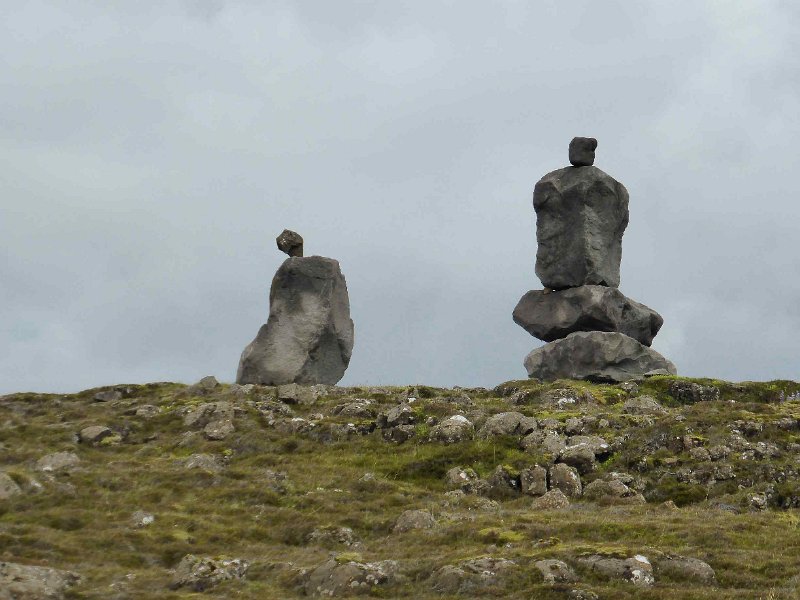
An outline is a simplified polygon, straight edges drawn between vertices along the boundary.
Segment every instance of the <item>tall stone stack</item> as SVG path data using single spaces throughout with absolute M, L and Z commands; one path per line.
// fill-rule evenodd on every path
M 524 361 L 529 377 L 547 380 L 566 378 L 605 382 L 618 382 L 641 376 L 649 372 L 676 373 L 675 365 L 649 347 L 663 322 L 661 316 L 649 307 L 628 298 L 619 291 L 622 236 L 628 224 L 628 192 L 622 184 L 593 165 L 597 141 L 593 138 L 576 137 L 569 145 L 570 166 L 547 174 L 535 185 L 533 203 L 537 218 L 537 242 L 536 273 L 546 289 L 529 291 L 520 300 L 513 312 L 514 321 L 535 337 L 548 343 L 528 354 Z

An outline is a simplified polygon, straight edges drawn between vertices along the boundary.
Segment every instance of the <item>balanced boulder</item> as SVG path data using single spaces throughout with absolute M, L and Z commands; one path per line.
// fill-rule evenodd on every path
M 671 374 L 676 374 L 675 366 L 660 354 L 624 334 L 609 332 L 575 332 L 564 338 L 535 349 L 524 360 L 529 377 L 549 381 L 560 379 L 572 379 L 614 383 L 630 380 L 654 369 L 664 369 Z
M 568 167 L 547 174 L 536 184 L 533 195 L 533 203 L 537 218 L 537 242 L 536 273 L 546 288 L 559 289 L 595 284 L 617 287 L 620 281 L 621 241 L 628 222 L 628 192 L 621 183 L 594 166 Z
M 270 311 L 267 323 L 261 327 L 255 339 L 246 347 L 241 356 L 236 380 L 237 384 L 250 384 L 279 385 L 292 383 L 307 384 L 335 384 L 342 378 L 351 358 L 355 330 L 350 315 L 349 299 L 345 279 L 336 260 L 318 256 L 307 257 L 290 257 L 281 265 L 273 279 L 270 294 Z
M 545 290 L 533 290 L 526 293 L 520 300 L 513 312 L 513 320 L 532 335 L 544 341 L 554 341 L 577 331 L 599 331 L 623 333 L 649 347 L 663 323 L 662 317 L 652 309 L 628 298 L 617 289 L 599 285 L 586 285 L 557 291 Z

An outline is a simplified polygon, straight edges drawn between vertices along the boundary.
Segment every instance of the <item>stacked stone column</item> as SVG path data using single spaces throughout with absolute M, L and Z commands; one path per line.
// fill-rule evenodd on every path
M 651 372 L 676 373 L 674 365 L 649 347 L 663 322 L 661 316 L 649 307 L 628 298 L 619 291 L 622 236 L 628 224 L 628 192 L 622 184 L 593 165 L 597 141 L 592 138 L 574 138 L 568 147 L 571 166 L 547 174 L 535 185 L 533 203 L 537 218 L 537 242 L 536 273 L 546 289 L 529 291 L 520 300 L 513 313 L 514 321 L 535 337 L 548 343 L 528 354 L 524 361 L 529 377 L 547 380 L 566 378 L 605 382 L 625 381 Z

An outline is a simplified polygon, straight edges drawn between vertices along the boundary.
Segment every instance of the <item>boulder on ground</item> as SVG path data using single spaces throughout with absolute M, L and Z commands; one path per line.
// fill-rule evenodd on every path
M 42 456 L 37 462 L 36 469 L 43 472 L 53 472 L 70 470 L 76 467 L 80 462 L 80 458 L 73 452 L 58 452 Z
M 243 578 L 249 566 L 247 561 L 240 559 L 233 559 L 200 557 L 189 554 L 182 559 L 176 568 L 170 588 L 175 589 L 185 587 L 195 592 L 202 592 L 220 584 L 224 581 Z
M 369 594 L 375 587 L 391 585 L 397 579 L 398 571 L 398 566 L 396 562 L 390 560 L 367 563 L 354 560 L 346 560 L 341 556 L 337 559 L 330 559 L 320 565 L 310 572 L 305 583 L 304 588 L 306 595 L 328 597 L 347 596 L 357 594 Z
M 460 488 L 470 482 L 478 479 L 478 475 L 473 469 L 456 466 L 448 470 L 445 476 L 446 485 L 451 488 Z
M 648 587 L 653 585 L 655 581 L 651 563 L 645 556 L 639 555 L 625 559 L 600 555 L 590 555 L 577 558 L 579 562 L 590 570 L 607 579 L 626 581 L 637 586 Z
M 109 389 L 98 392 L 93 396 L 93 400 L 97 402 L 109 402 L 119 400 L 124 396 L 120 391 L 113 389 Z
M 554 510 L 567 508 L 570 504 L 569 499 L 558 489 L 552 489 L 545 494 L 533 500 L 531 507 L 532 510 Z
M 642 494 L 630 488 L 624 483 L 618 479 L 613 478 L 595 480 L 584 487 L 583 494 L 584 498 L 603 504 L 644 504 L 646 501 Z
M 0 500 L 6 500 L 22 493 L 22 490 L 16 482 L 8 475 L 0 470 Z
M 313 544 L 317 544 L 325 546 L 332 546 L 341 545 L 349 547 L 358 543 L 358 539 L 353 530 L 348 527 L 340 527 L 328 526 L 315 529 L 306 537 L 306 541 Z
M 582 483 L 577 469 L 569 465 L 562 463 L 558 463 L 550 467 L 549 472 L 549 487 L 551 490 L 555 489 L 559 490 L 569 498 L 577 498 L 581 496 L 582 492 Z
M 539 465 L 532 466 L 534 467 L 524 469 L 520 471 L 520 491 L 524 494 L 532 496 L 539 496 L 544 495 L 547 491 L 547 470 L 543 467 Z
M 598 382 L 615 383 L 629 380 L 655 368 L 664 368 L 675 374 L 676 370 L 674 365 L 660 354 L 624 334 L 611 332 L 575 332 L 563 339 L 552 342 L 534 350 L 524 360 L 529 377 L 549 381 L 560 379 L 574 379 Z
M 107 445 L 119 441 L 120 439 L 109 427 L 100 425 L 83 428 L 79 433 L 79 439 L 81 443 L 93 445 Z
M 429 435 L 430 440 L 448 444 L 456 443 L 467 440 L 472 438 L 474 434 L 474 426 L 467 418 L 461 415 L 453 415 L 432 428 L 431 429 Z
M 212 375 L 204 377 L 194 384 L 186 388 L 183 394 L 190 396 L 206 396 L 211 394 L 220 388 L 220 382 Z
M 436 525 L 436 520 L 430 512 L 425 510 L 405 510 L 398 518 L 393 528 L 393 533 L 402 533 L 413 530 L 430 529 Z
M 559 583 L 571 583 L 577 581 L 577 577 L 571 567 L 561 560 L 553 559 L 548 559 L 535 562 L 534 566 L 542 575 L 546 584 L 553 585 Z
M 716 575 L 712 567 L 707 563 L 701 560 L 694 558 L 675 555 L 668 555 L 654 560 L 656 573 L 660 576 L 664 575 L 673 580 L 690 582 L 705 585 L 712 585 L 716 584 Z
M 494 436 L 503 435 L 527 435 L 537 429 L 537 420 L 533 417 L 528 417 L 518 412 L 504 412 L 490 416 L 477 433 L 478 438 L 487 439 Z
M 547 174 L 535 185 L 532 202 L 537 215 L 537 243 L 536 273 L 546 288 L 561 289 L 586 285 L 603 285 L 618 288 L 620 277 L 621 245 L 623 234 L 628 223 L 628 192 L 622 184 L 596 167 L 588 166 L 580 168 L 567 167 Z
M 74 573 L 62 570 L 37 566 L 32 566 L 8 562 L 0 562 L 0 600 L 62 600 L 66 592 L 80 580 L 80 576 Z
M 502 585 L 504 580 L 517 568 L 517 564 L 510 560 L 491 557 L 484 557 L 466 561 L 456 565 L 446 565 L 434 572 L 431 577 L 432 587 L 436 592 L 447 594 L 465 594 L 478 593 L 487 588 Z
M 586 444 L 577 444 L 579 445 L 569 446 L 563 449 L 558 457 L 558 461 L 573 467 L 581 474 L 585 474 L 594 470 L 596 466 L 596 456 L 593 450 Z
M 646 346 L 650 346 L 663 323 L 663 319 L 657 312 L 642 304 L 629 299 L 617 289 L 599 285 L 587 285 L 558 291 L 546 290 L 531 290 L 521 298 L 513 312 L 513 320 L 536 338 L 549 342 L 563 338 L 576 331 L 590 331 L 619 332 L 635 339 Z
M 255 339 L 246 347 L 241 356 L 236 382 L 240 384 L 250 383 L 276 385 L 292 383 L 309 384 L 335 384 L 342 378 L 349 363 L 353 346 L 353 326 L 346 283 L 336 260 L 314 256 L 310 257 L 290 257 L 279 268 L 273 280 L 270 292 L 270 311 L 268 321 L 259 331 Z
M 623 405 L 623 412 L 628 414 L 637 415 L 660 415 L 667 414 L 668 410 L 650 396 L 645 395 L 627 399 Z
M 184 417 L 184 426 L 195 429 L 202 429 L 212 422 L 219 421 L 231 421 L 234 416 L 234 407 L 229 401 L 220 401 L 218 402 L 205 403 L 191 409 Z

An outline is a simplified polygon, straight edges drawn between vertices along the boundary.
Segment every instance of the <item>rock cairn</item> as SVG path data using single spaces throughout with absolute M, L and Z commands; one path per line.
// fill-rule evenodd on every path
M 354 327 L 350 315 L 349 298 L 345 279 L 336 260 L 318 256 L 303 257 L 303 239 L 299 234 L 285 229 L 276 240 L 278 248 L 289 255 L 274 276 L 270 291 L 270 310 L 267 323 L 261 327 L 256 337 L 243 351 L 239 364 L 236 382 L 242 384 L 282 385 L 291 383 L 304 384 L 336 384 L 343 376 L 351 358 L 354 339 Z
M 520 300 L 513 312 L 514 321 L 535 337 L 549 343 L 529 353 L 524 361 L 529 377 L 547 380 L 566 378 L 606 382 L 624 381 L 654 371 L 676 374 L 674 365 L 649 347 L 664 321 L 653 309 L 628 298 L 619 291 L 622 236 L 628 224 L 628 192 L 622 184 L 593 165 L 597 141 L 593 138 L 575 137 L 569 145 L 569 160 L 572 165 L 547 174 L 535 185 L 533 203 L 537 218 L 537 240 L 536 273 L 546 289 L 529 291 Z

